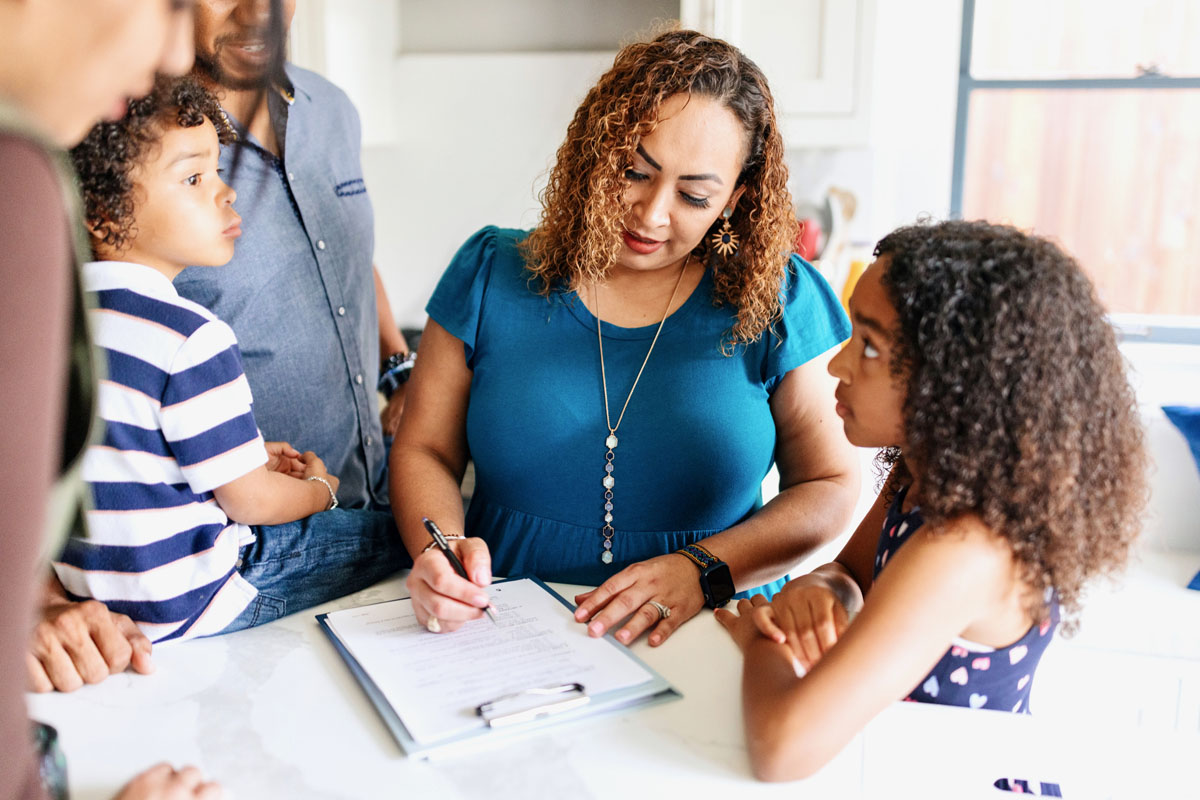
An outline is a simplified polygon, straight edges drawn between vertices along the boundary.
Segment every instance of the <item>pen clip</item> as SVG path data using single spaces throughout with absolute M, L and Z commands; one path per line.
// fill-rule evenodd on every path
M 445 535 L 437 525 L 437 524 L 427 517 L 423 517 L 422 520 L 424 526 L 431 536 L 438 547 L 444 550 L 448 549 L 449 543 Z
M 505 695 L 477 706 L 475 710 L 477 715 L 483 718 L 489 726 L 495 728 L 529 721 L 577 708 L 591 701 L 581 683 L 569 683 L 561 685 L 528 689 Z

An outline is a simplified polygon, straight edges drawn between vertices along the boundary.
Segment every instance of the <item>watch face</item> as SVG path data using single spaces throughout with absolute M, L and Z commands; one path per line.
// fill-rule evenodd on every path
M 707 599 L 713 608 L 724 606 L 733 597 L 735 590 L 729 566 L 722 561 L 705 570 L 704 579 L 708 586 Z

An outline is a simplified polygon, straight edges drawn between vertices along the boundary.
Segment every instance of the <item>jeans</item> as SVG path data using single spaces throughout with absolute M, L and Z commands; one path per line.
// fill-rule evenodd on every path
M 257 598 L 221 633 L 227 633 L 262 624 L 368 587 L 412 565 L 412 560 L 402 542 L 390 512 L 337 508 L 294 522 L 271 526 L 254 526 L 257 540 L 241 549 L 239 573 L 258 590 Z

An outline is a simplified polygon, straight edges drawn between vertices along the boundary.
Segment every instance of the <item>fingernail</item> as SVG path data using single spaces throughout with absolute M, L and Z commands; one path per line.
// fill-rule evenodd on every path
M 623 630 L 617 633 L 617 637 L 620 641 L 624 642 L 628 642 L 631 637 L 630 631 Z
M 595 636 L 599 636 L 603 634 L 603 628 L 601 624 L 596 621 L 588 626 L 588 630 L 589 634 Z
M 490 576 L 485 570 L 479 569 L 474 574 L 473 582 L 482 585 L 486 585 L 490 584 Z
M 649 641 L 652 646 L 657 646 L 662 640 L 661 636 L 657 635 L 651 636 Z
M 580 608 L 575 611 L 574 616 L 577 621 L 584 621 L 588 617 L 586 610 L 582 608 Z
M 476 595 L 473 599 L 473 604 L 479 607 L 483 608 L 488 606 L 490 602 L 489 598 L 485 595 L 479 594 L 481 595 Z

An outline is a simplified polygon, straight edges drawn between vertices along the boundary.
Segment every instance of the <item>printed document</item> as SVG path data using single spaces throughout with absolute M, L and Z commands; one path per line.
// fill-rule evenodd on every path
M 453 633 L 432 634 L 417 621 L 411 600 L 400 600 L 329 613 L 326 621 L 336 636 L 372 679 L 417 743 L 433 743 L 486 725 L 475 711 L 479 705 L 526 690 L 579 682 L 591 698 L 649 683 L 656 677 L 611 639 L 588 637 L 585 625 L 574 620 L 572 611 L 538 582 L 526 578 L 492 584 L 487 590 L 497 613 L 497 625 L 485 617 L 470 622 Z

